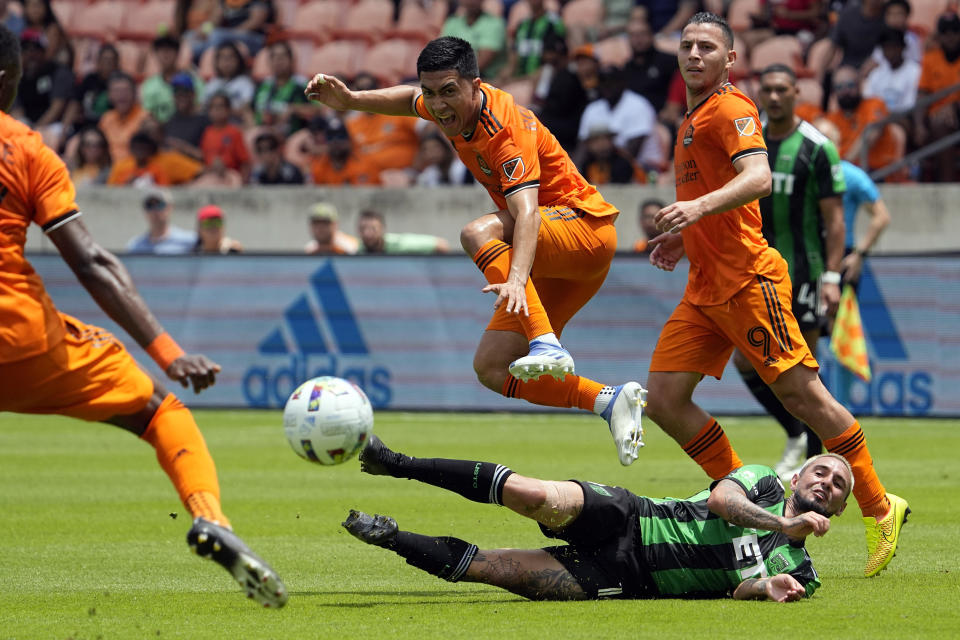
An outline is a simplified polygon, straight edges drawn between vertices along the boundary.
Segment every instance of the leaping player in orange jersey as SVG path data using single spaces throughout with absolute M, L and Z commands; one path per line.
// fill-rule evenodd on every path
M 475 178 L 485 187 L 499 210 L 470 222 L 461 232 L 461 243 L 490 283 L 482 291 L 495 293 L 494 313 L 475 353 L 474 368 L 481 383 L 499 393 L 541 405 L 575 407 L 596 412 L 607 420 L 623 465 L 632 463 L 642 442 L 640 420 L 645 391 L 637 381 L 611 387 L 574 374 L 574 361 L 557 339 L 568 321 L 596 293 L 606 276 L 617 244 L 614 222 L 619 212 L 585 181 L 565 151 L 531 111 L 515 103 L 513 96 L 479 80 L 476 54 L 465 40 L 446 36 L 427 43 L 416 62 L 420 87 L 399 86 L 367 91 L 351 91 L 338 77 L 317 73 L 304 91 L 308 98 L 340 110 L 358 110 L 390 115 L 420 117 L 437 123 Z
M 220 367 L 202 355 L 185 354 L 161 326 L 137 292 L 127 270 L 117 258 L 94 241 L 83 224 L 68 171 L 58 156 L 43 143 L 40 135 L 8 115 L 21 75 L 19 40 L 5 27 L 0 28 L 0 266 L 0 411 L 59 415 L 109 423 L 130 431 L 155 447 L 158 460 L 195 521 L 186 538 L 193 551 L 224 566 L 252 598 L 264 606 L 282 607 L 287 599 L 285 587 L 275 572 L 233 533 L 220 505 L 218 481 L 214 463 L 190 412 L 158 381 L 142 370 L 113 334 L 57 311 L 23 252 L 29 223 L 38 223 L 99 306 L 137 341 L 172 379 L 198 392 L 214 383 Z
M 905 500 L 886 492 L 875 472 L 860 424 L 830 394 L 817 376 L 818 364 L 808 348 L 791 309 L 792 289 L 785 259 L 765 242 L 757 199 L 770 193 L 771 175 L 755 104 L 728 82 L 728 72 L 736 59 L 732 32 L 725 21 L 712 13 L 697 13 L 683 29 L 677 60 L 687 89 L 688 114 L 678 130 L 675 151 L 677 201 L 660 210 L 655 220 L 662 234 L 650 241 L 652 265 L 672 271 L 685 253 L 691 262 L 685 295 L 660 334 L 650 367 L 648 416 L 674 438 L 713 479 L 720 479 L 742 465 L 719 424 L 692 400 L 693 391 L 705 374 L 719 378 L 735 346 L 742 352 L 789 411 L 819 434 L 829 452 L 840 454 L 850 462 L 855 480 L 853 492 L 864 516 L 868 553 L 865 576 L 877 575 L 891 561 L 908 508 Z

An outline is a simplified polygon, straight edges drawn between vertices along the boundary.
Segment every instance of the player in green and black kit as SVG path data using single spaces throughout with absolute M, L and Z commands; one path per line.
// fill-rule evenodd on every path
M 362 541 L 393 550 L 410 564 L 452 582 L 463 581 L 491 584 L 532 599 L 573 600 L 604 598 L 719 597 L 789 601 L 812 595 L 821 583 L 803 544 L 807 534 L 824 535 L 829 528 L 829 517 L 842 513 L 854 481 L 849 464 L 840 455 L 826 454 L 811 459 L 791 481 L 792 496 L 784 500 L 784 489 L 771 467 L 745 465 L 689 499 L 654 499 L 638 496 L 622 488 L 581 481 L 546 481 L 522 476 L 501 465 L 486 462 L 432 458 L 414 458 L 392 451 L 373 435 L 361 454 L 361 469 L 367 473 L 412 479 L 453 491 L 475 502 L 498 504 L 537 521 L 546 536 L 563 540 L 570 544 L 539 549 L 480 550 L 474 545 L 454 537 L 432 537 L 399 530 L 395 519 L 352 511 L 342 526 Z
M 763 233 L 768 243 L 779 251 L 788 264 L 793 290 L 792 309 L 811 352 L 815 355 L 817 342 L 827 322 L 827 316 L 835 313 L 840 296 L 841 266 L 844 255 L 845 231 L 843 205 L 845 186 L 839 155 L 834 145 L 812 125 L 796 116 L 794 110 L 797 94 L 796 77 L 792 69 L 782 64 L 774 64 L 761 71 L 759 101 L 767 119 L 763 133 L 772 174 L 772 189 L 770 195 L 759 200 L 763 223 Z M 805 459 L 821 451 L 821 442 L 813 431 L 787 411 L 773 392 L 763 381 L 739 350 L 734 356 L 734 363 L 753 395 L 787 432 L 788 439 L 782 458 L 774 467 L 782 480 L 787 481 Z

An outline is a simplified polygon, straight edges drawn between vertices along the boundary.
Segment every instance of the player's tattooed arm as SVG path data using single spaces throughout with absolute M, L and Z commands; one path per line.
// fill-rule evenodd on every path
M 783 531 L 784 519 L 756 505 L 748 499 L 742 487 L 733 481 L 724 479 L 719 482 L 711 492 L 707 505 L 710 510 L 728 522 L 739 526 L 772 531 Z

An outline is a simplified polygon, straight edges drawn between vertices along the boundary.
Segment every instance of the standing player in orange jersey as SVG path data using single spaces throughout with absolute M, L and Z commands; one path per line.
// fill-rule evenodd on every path
M 195 521 L 186 538 L 193 551 L 224 566 L 252 598 L 264 606 L 282 607 L 287 599 L 285 587 L 275 572 L 236 536 L 221 509 L 215 466 L 191 414 L 162 384 L 143 371 L 113 334 L 58 312 L 23 253 L 29 223 L 38 223 L 99 306 L 140 344 L 172 379 L 199 391 L 213 384 L 220 367 L 202 355 L 187 355 L 160 325 L 137 292 L 128 272 L 116 257 L 98 245 L 88 233 L 75 202 L 75 191 L 64 163 L 42 141 L 41 136 L 8 115 L 22 73 L 18 38 L 0 25 L 0 262 L 0 407 L 0 411 L 60 415 L 112 424 L 132 432 L 155 447 L 158 460 Z
M 660 210 L 655 221 L 663 233 L 652 240 L 651 264 L 672 271 L 686 252 L 691 264 L 684 297 L 662 330 L 650 366 L 648 416 L 675 439 L 712 478 L 719 479 L 742 465 L 719 424 L 692 400 L 693 391 L 705 374 L 719 378 L 735 346 L 743 353 L 789 411 L 817 432 L 830 452 L 840 454 L 850 462 L 855 480 L 853 492 L 864 517 L 868 553 L 865 576 L 877 575 L 892 559 L 908 509 L 906 501 L 885 491 L 876 473 L 859 423 L 830 394 L 817 376 L 818 364 L 808 348 L 791 309 L 792 288 L 785 259 L 765 242 L 757 199 L 770 193 L 771 175 L 756 107 L 728 81 L 728 71 L 736 60 L 732 32 L 725 21 L 712 13 L 697 13 L 682 31 L 678 57 L 680 70 L 687 87 L 688 114 L 678 130 L 675 152 L 677 201 Z
M 517 104 L 511 95 L 479 80 L 475 52 L 465 40 L 443 36 L 427 44 L 416 61 L 420 87 L 399 86 L 367 91 L 351 91 L 339 78 L 319 73 L 307 84 L 306 97 L 340 110 L 358 110 L 390 115 L 420 117 L 436 123 L 452 143 L 464 163 L 487 190 L 499 210 L 472 221 L 461 231 L 461 243 L 490 283 L 482 291 L 496 293 L 495 311 L 475 353 L 474 368 L 481 383 L 494 391 L 541 405 L 575 407 L 595 412 L 607 419 L 622 465 L 632 464 L 642 443 L 640 420 L 645 391 L 636 381 L 612 387 L 573 374 L 575 363 L 557 339 L 567 322 L 595 294 L 606 277 L 616 246 L 615 220 L 619 213 L 583 178 L 556 139 L 529 110 Z

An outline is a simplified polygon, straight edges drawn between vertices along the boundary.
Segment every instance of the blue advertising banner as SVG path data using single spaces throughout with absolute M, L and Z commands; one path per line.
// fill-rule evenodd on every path
M 185 399 L 193 406 L 280 407 L 299 382 L 320 374 L 350 378 L 364 388 L 376 408 L 415 410 L 528 410 L 541 408 L 491 392 L 476 382 L 472 367 L 473 352 L 492 311 L 493 296 L 479 292 L 485 282 L 473 264 L 463 256 L 358 256 L 321 258 L 310 256 L 247 256 L 123 257 L 140 291 L 162 323 L 187 351 L 204 353 L 224 366 L 216 387 Z M 960 260 L 943 257 L 911 258 L 871 258 L 859 295 L 874 375 L 870 384 L 861 381 L 834 363 L 823 340 L 819 350 L 823 375 L 832 392 L 856 413 L 887 415 L 960 415 L 960 367 Z M 644 381 L 659 331 L 684 292 L 686 270 L 667 273 L 652 268 L 642 256 L 618 255 L 602 290 L 568 325 L 562 339 L 575 358 L 577 373 L 613 385 L 629 380 Z M 148 370 L 160 377 L 160 371 L 126 334 L 103 314 L 57 255 L 30 256 L 59 309 L 114 332 Z M 731 364 L 720 382 L 706 379 L 697 390 L 696 400 L 713 414 L 761 413 Z

